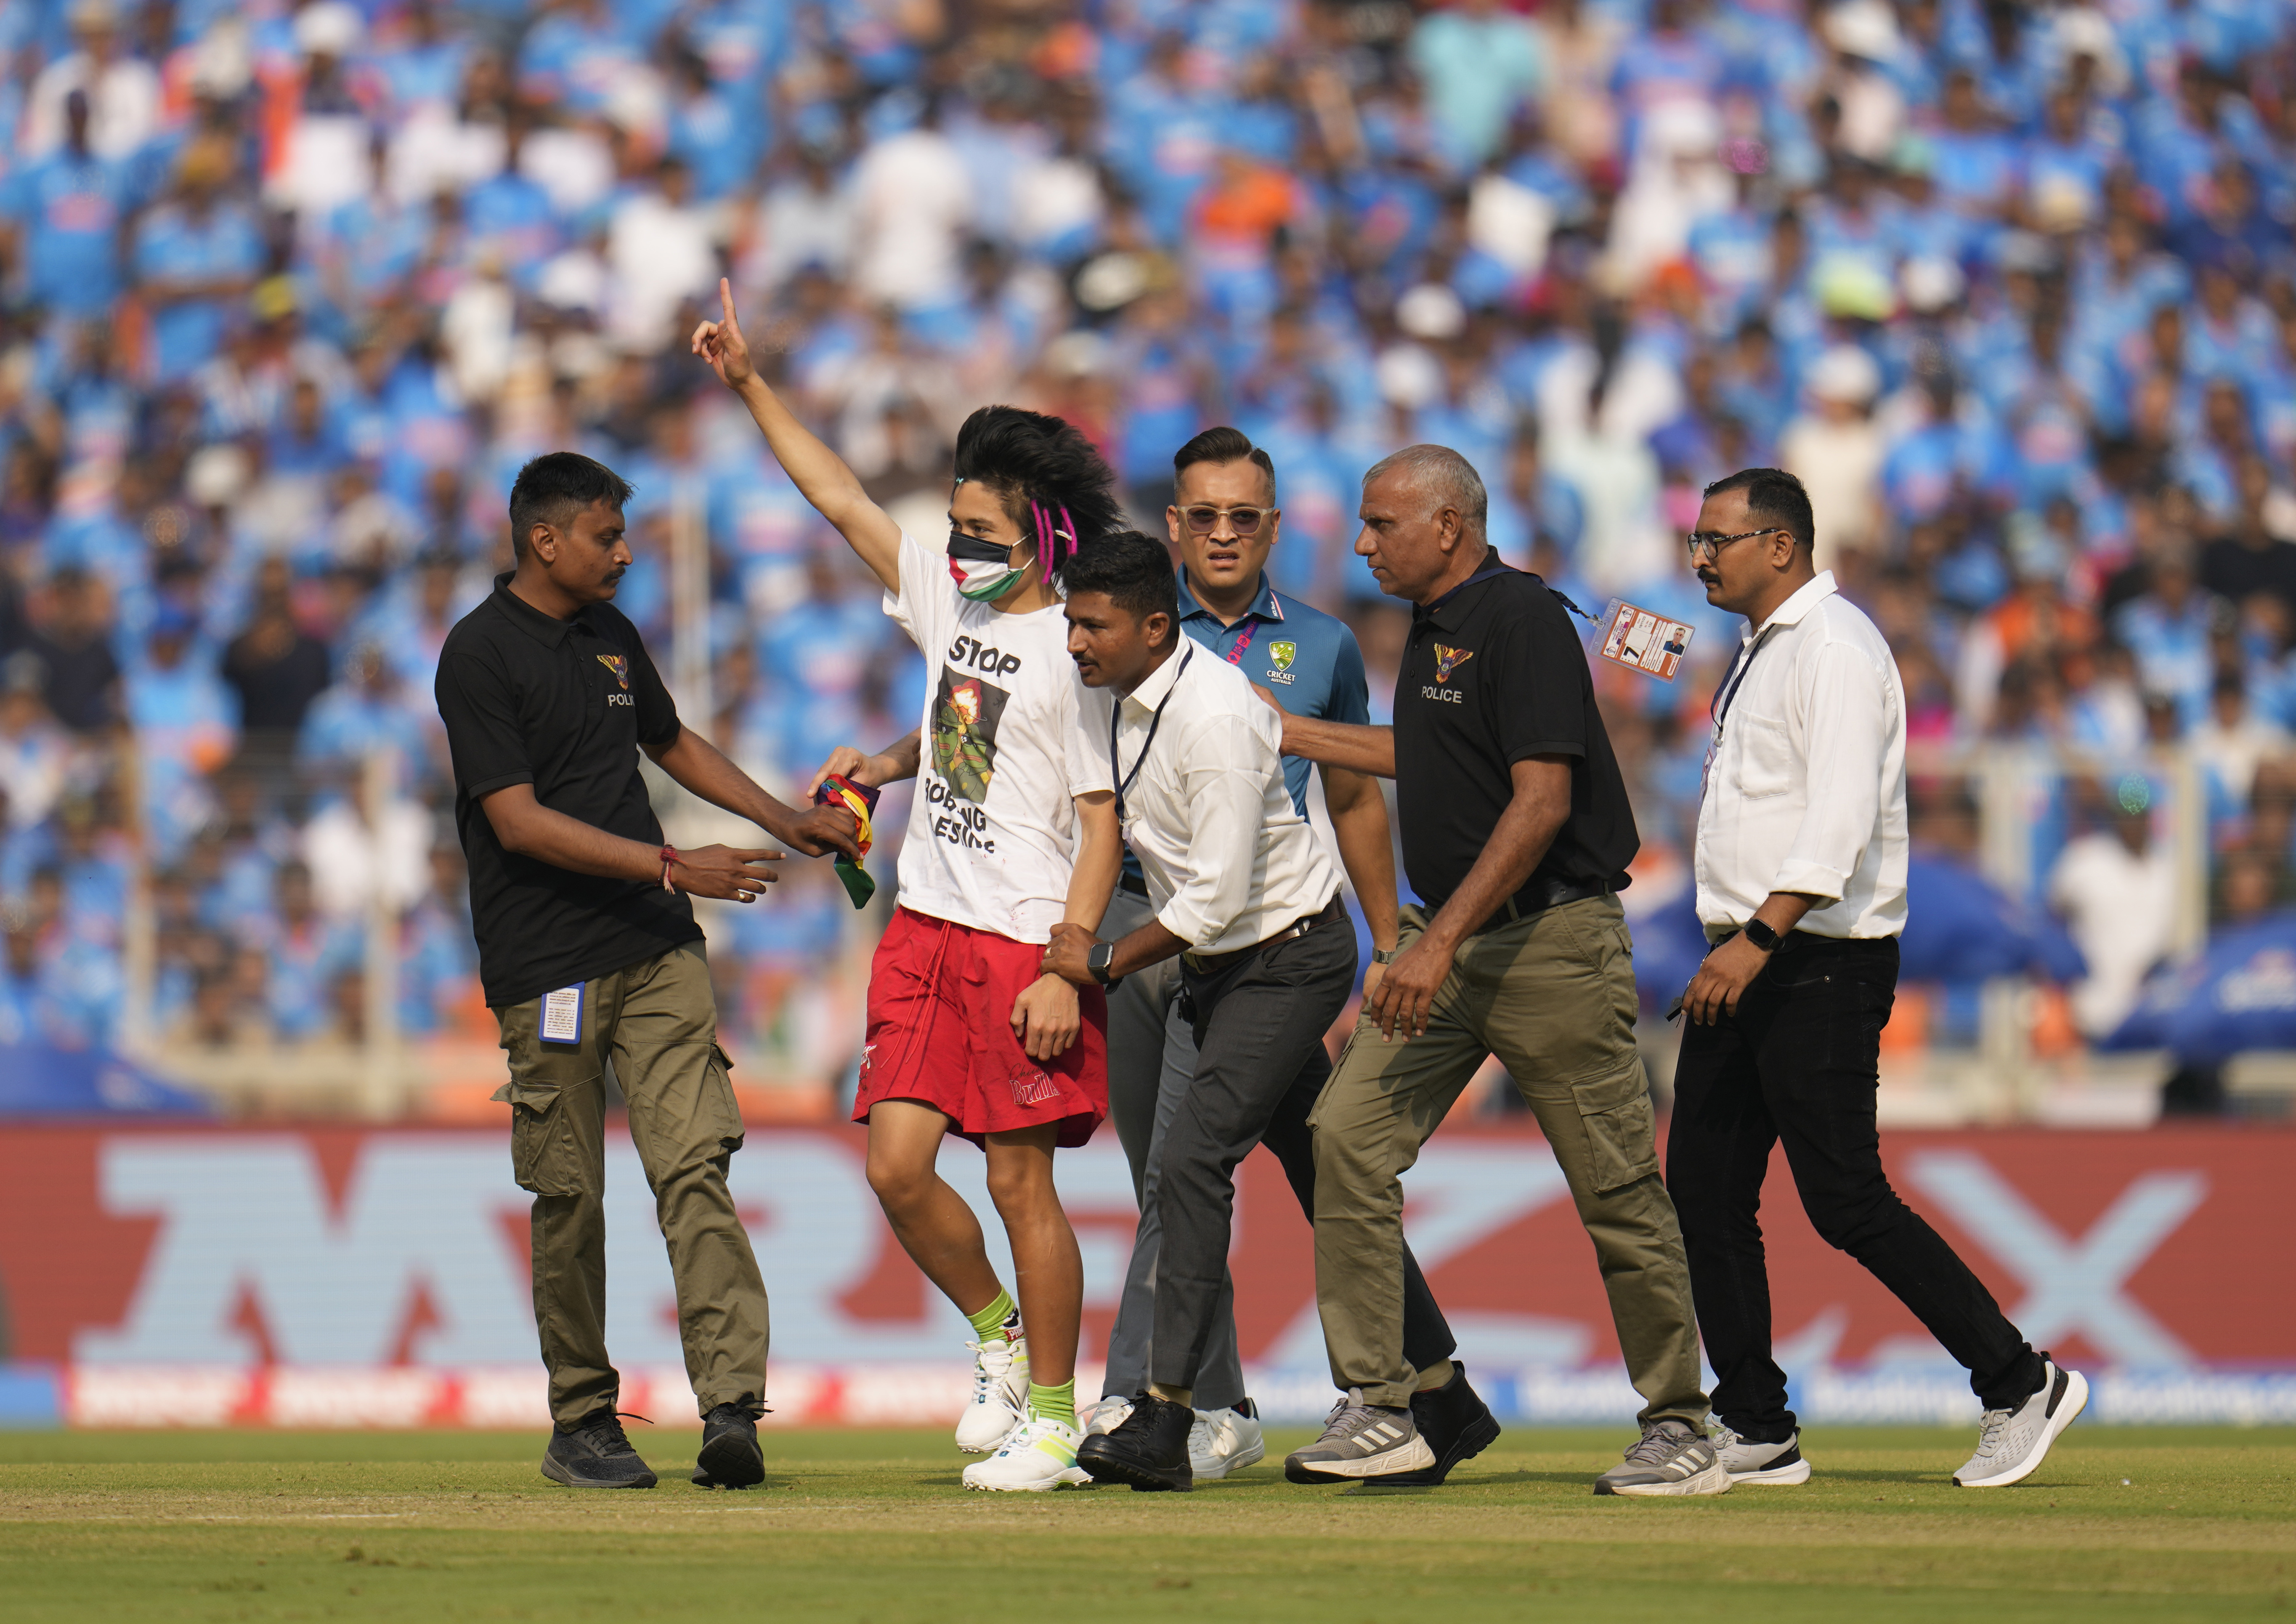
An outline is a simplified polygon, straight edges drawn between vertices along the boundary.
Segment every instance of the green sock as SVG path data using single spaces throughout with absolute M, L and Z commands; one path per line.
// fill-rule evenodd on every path
M 979 1311 L 967 1316 L 977 1335 L 985 1341 L 992 1336 L 1016 1333 L 1018 1329 L 1018 1308 L 1009 1292 L 1000 1288 L 996 1299 Z
M 1032 1419 L 1049 1419 L 1057 1421 L 1072 1428 L 1078 1424 L 1075 1405 L 1075 1382 L 1073 1377 L 1058 1386 L 1045 1386 L 1030 1382 L 1028 1392 L 1028 1415 Z

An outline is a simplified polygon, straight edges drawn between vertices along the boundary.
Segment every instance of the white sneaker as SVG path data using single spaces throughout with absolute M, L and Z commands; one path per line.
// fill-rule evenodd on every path
M 1714 1425 L 1711 1440 L 1732 1484 L 1800 1485 L 1809 1480 L 1812 1467 L 1800 1451 L 1798 1431 L 1783 1443 L 1748 1442 L 1718 1420 Z
M 2064 1370 L 2045 1359 L 2043 1387 L 2015 1409 L 1988 1410 L 1982 1417 L 1978 1451 L 1954 1476 L 1956 1485 L 1967 1488 L 2002 1487 L 2020 1481 L 2038 1468 L 2056 1439 L 2085 1408 L 2089 1394 L 2087 1383 L 2078 1372 Z
M 1111 1396 L 1102 1398 L 1093 1410 L 1090 1418 L 1084 1430 L 1086 1435 L 1103 1435 L 1114 1431 L 1130 1415 L 1135 1407 L 1132 1398 Z
M 1266 1446 L 1261 1425 L 1250 1398 L 1240 1407 L 1212 1411 L 1196 1410 L 1188 1441 L 1192 1470 L 1197 1481 L 1221 1480 L 1233 1472 L 1258 1464 L 1265 1457 Z
M 1083 1434 L 1074 1426 L 1047 1417 L 1025 1420 L 1013 1429 L 993 1456 L 967 1466 L 962 1475 L 965 1488 L 974 1490 L 1047 1492 L 1068 1487 L 1089 1487 L 1094 1480 L 1076 1464 L 1076 1450 Z
M 962 1452 L 982 1455 L 996 1449 L 1021 1422 L 1025 1411 L 1029 1370 L 1025 1338 L 990 1337 L 982 1341 L 966 1344 L 975 1354 L 972 1395 L 955 1428 L 955 1443 Z

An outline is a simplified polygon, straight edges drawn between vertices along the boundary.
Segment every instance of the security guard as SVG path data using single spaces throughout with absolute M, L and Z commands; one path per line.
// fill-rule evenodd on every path
M 571 1487 L 652 1488 L 657 1478 L 630 1446 L 615 1415 L 619 1381 L 604 1348 L 603 1070 L 611 1056 L 672 1262 L 686 1364 L 705 1426 L 693 1481 L 739 1489 L 763 1480 L 755 1423 L 765 1399 L 768 1319 L 763 1283 L 726 1183 L 729 1157 L 742 1142 L 699 927 L 683 893 L 750 901 L 772 882 L 776 849 L 678 850 L 665 843 L 637 766 L 641 748 L 677 783 L 808 855 L 857 852 L 850 815 L 822 807 L 799 814 L 766 792 L 681 720 L 633 625 L 610 604 L 631 559 L 621 513 L 631 487 L 591 458 L 560 451 L 527 463 L 509 502 L 516 568 L 446 638 L 435 686 L 457 780 L 456 820 L 468 865 L 481 979 L 510 1060 L 513 1164 L 520 1186 L 530 1191 L 533 1300 L 554 1425 L 543 1474 Z

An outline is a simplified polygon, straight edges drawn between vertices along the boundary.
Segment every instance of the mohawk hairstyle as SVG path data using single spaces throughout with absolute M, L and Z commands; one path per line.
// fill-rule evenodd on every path
M 1112 471 L 1083 433 L 1060 418 L 1010 406 L 988 406 L 975 410 L 960 428 L 955 447 L 954 472 L 957 481 L 977 480 L 993 490 L 1024 536 L 1036 540 L 1047 573 L 1056 570 L 1076 550 L 1124 527 Z

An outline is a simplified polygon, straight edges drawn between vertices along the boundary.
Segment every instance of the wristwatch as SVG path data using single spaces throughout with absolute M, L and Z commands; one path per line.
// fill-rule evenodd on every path
M 1114 985 L 1110 973 L 1115 946 L 1112 941 L 1098 941 L 1088 950 L 1086 963 L 1088 971 L 1096 981 L 1103 987 Z
M 1391 965 L 1398 956 L 1398 949 L 1380 949 L 1374 947 L 1372 954 L 1373 962 L 1383 965 Z
M 1742 935 L 1759 949 L 1766 953 L 1774 952 L 1780 945 L 1783 939 L 1772 927 L 1758 917 L 1751 918 L 1742 930 Z

